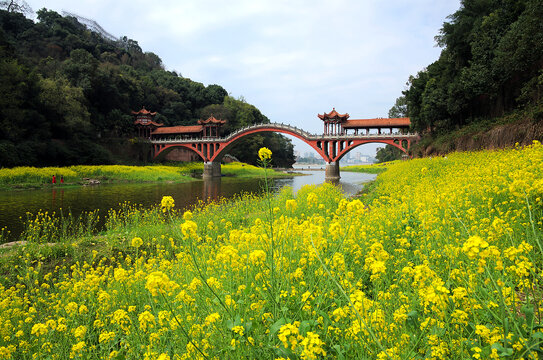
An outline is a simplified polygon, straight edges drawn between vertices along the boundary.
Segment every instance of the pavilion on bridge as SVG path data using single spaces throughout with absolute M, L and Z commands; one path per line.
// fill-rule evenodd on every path
M 318 114 L 318 116 L 324 123 L 324 136 L 343 135 L 347 135 L 351 134 L 356 135 L 369 135 L 371 131 L 376 130 L 379 135 L 383 133 L 383 129 L 388 129 L 388 133 L 392 134 L 395 128 L 401 133 L 406 133 L 410 126 L 410 119 L 406 117 L 402 118 L 385 118 L 363 119 L 353 119 L 349 120 L 350 115 L 348 113 L 340 114 L 334 108 L 330 113 Z M 365 134 L 361 133 L 365 130 Z
M 227 120 L 216 119 L 212 114 L 207 120 L 198 119 L 198 125 L 178 126 L 164 126 L 152 120 L 156 113 L 148 111 L 143 107 L 140 111 L 136 112 L 132 111 L 132 114 L 136 115 L 136 120 L 134 123 L 138 131 L 138 136 L 144 138 L 155 140 L 171 138 L 184 139 L 208 139 L 222 136 L 220 130 Z M 196 153 L 185 148 L 176 148 L 166 155 L 165 159 L 171 161 L 198 161 L 199 157 Z
M 220 120 L 211 115 L 207 120 L 198 119 L 198 125 L 180 126 L 163 127 L 155 129 L 151 134 L 151 138 L 156 139 L 168 138 L 173 136 L 177 138 L 204 138 L 202 139 L 220 137 L 220 129 L 226 122 L 226 120 Z
M 212 115 L 205 120 L 198 120 L 198 125 L 180 126 L 171 126 L 167 127 L 160 123 L 156 123 L 152 118 L 158 113 L 154 112 L 150 112 L 143 107 L 138 112 L 132 111 L 132 114 L 136 116 L 135 124 L 138 131 L 138 136 L 141 137 L 151 139 L 159 139 L 173 137 L 190 139 L 188 138 L 209 138 L 220 137 L 220 129 L 226 122 L 226 120 L 217 119 Z
M 134 123 L 138 132 L 138 137 L 150 138 L 152 133 L 158 128 L 164 125 L 161 123 L 157 123 L 153 121 L 153 117 L 158 113 L 154 112 L 150 112 L 143 107 L 138 112 L 132 111 L 132 115 L 136 115 L 136 119 Z

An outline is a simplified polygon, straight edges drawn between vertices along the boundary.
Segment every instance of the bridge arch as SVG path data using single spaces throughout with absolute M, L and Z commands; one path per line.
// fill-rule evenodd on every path
M 407 141 L 408 145 L 409 144 L 409 140 L 404 140 L 398 139 L 398 143 L 396 143 L 396 140 L 380 139 L 374 140 L 365 140 L 357 141 L 342 150 L 338 155 L 334 161 L 339 161 L 348 153 L 358 147 L 365 144 L 374 143 L 380 143 L 393 146 L 397 148 L 407 155 L 409 154 L 407 148 L 408 150 L 409 145 L 405 149 L 402 145 L 402 141 Z
M 219 151 L 210 161 L 215 161 L 221 158 L 230 147 L 236 142 L 243 137 L 261 132 L 270 132 L 281 133 L 293 136 L 301 140 L 307 144 L 311 147 L 325 159 L 324 151 L 318 147 L 316 143 L 307 138 L 311 135 L 302 130 L 292 127 L 288 126 L 282 127 L 276 126 L 270 125 L 272 126 L 260 126 L 253 128 L 248 128 L 230 135 L 231 136 L 226 137 L 224 145 L 220 147 Z
M 164 144 L 154 145 L 154 159 L 157 160 L 163 159 L 168 153 L 177 148 L 183 148 L 191 151 L 198 155 L 201 159 L 205 159 L 203 152 L 196 147 L 192 146 L 194 144 L 182 143 L 176 143 L 172 144 Z

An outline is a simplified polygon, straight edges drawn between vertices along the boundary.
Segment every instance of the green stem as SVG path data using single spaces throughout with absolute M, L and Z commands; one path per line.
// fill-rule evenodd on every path
M 270 269 L 271 277 L 270 281 L 271 285 L 271 298 L 273 303 L 274 309 L 274 316 L 278 315 L 277 314 L 277 302 L 275 298 L 276 291 L 275 278 L 275 261 L 274 257 L 275 247 L 274 235 L 273 220 L 273 210 L 271 206 L 271 202 L 269 188 L 267 173 L 267 162 L 263 161 L 265 184 L 266 201 L 268 208 L 270 228 L 270 240 L 271 246 L 270 253 L 271 265 Z
M 330 272 L 328 268 L 324 263 L 321 258 L 314 244 L 312 236 L 310 238 L 312 246 L 319 261 L 321 265 L 326 272 L 330 278 L 338 288 L 342 294 L 347 300 L 349 304 L 349 306 L 353 309 L 361 323 L 365 327 L 372 338 L 381 350 L 384 352 L 388 359 L 392 360 L 392 359 L 377 337 L 372 330 L 367 324 L 364 320 L 361 315 L 352 302 L 350 298 L 346 293 L 341 285 L 337 281 Z
M 186 330 L 184 328 L 174 312 L 168 300 L 167 300 L 162 292 L 160 292 L 161 295 L 165 301 L 166 305 L 173 316 L 179 327 L 187 339 L 198 351 L 205 359 L 210 359 L 203 352 L 192 340 L 190 336 Z

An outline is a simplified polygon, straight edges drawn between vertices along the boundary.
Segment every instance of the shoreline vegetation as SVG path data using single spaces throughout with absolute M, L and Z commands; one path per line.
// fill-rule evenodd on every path
M 203 163 L 195 162 L 170 165 L 131 166 L 123 165 L 81 165 L 65 167 L 45 167 L 41 168 L 29 167 L 21 167 L 0 169 L 0 190 L 25 189 L 32 189 L 56 186 L 71 186 L 92 185 L 92 183 L 172 182 L 187 182 L 200 180 L 203 169 Z M 231 177 L 264 177 L 264 170 L 255 166 L 238 162 L 221 165 L 221 175 Z M 292 172 L 288 174 L 278 171 L 268 171 L 268 176 L 275 177 L 295 176 Z M 56 185 L 52 184 L 53 175 L 56 179 Z M 59 184 L 62 176 L 65 184 Z
M 373 184 L 371 190 L 357 199 L 346 199 L 334 185 L 305 186 L 294 195 L 289 188 L 265 196 L 243 195 L 231 200 L 198 205 L 182 214 L 168 195 L 152 210 L 130 205 L 108 214 L 105 232 L 93 233 L 83 218 L 73 226 L 60 226 L 44 215 L 26 228 L 26 245 L 0 250 L 0 307 L 2 318 L 0 353 L 6 358 L 76 358 L 177 359 L 206 358 L 342 359 L 353 358 L 398 359 L 538 358 L 543 346 L 541 322 L 543 318 L 543 244 L 543 146 L 537 142 L 530 146 L 491 151 L 452 153 L 447 156 L 390 163 Z
M 341 171 L 354 172 L 366 173 L 373 174 L 379 174 L 384 172 L 392 165 L 400 161 L 401 160 L 397 160 L 393 161 L 379 163 L 360 165 L 353 165 L 349 166 L 341 167 Z

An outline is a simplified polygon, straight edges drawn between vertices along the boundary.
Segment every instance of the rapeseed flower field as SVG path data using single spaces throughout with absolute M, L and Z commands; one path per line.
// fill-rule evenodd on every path
M 194 162 L 192 163 L 180 163 L 176 165 L 158 165 L 138 166 L 116 165 L 80 165 L 65 167 L 45 167 L 41 168 L 31 167 L 0 168 L 0 186 L 8 187 L 10 186 L 51 184 L 54 175 L 58 185 L 62 176 L 65 183 L 76 184 L 81 183 L 85 177 L 107 182 L 152 182 L 167 181 L 184 182 L 193 181 L 190 175 L 203 173 L 203 162 Z M 236 162 L 222 165 L 222 173 L 227 176 L 248 177 L 263 176 L 263 169 L 252 165 Z M 269 176 L 275 177 L 290 176 L 281 172 L 270 171 Z
M 340 359 L 540 359 L 542 355 L 542 276 L 543 146 L 536 142 L 532 146 L 503 150 L 451 154 L 446 157 L 397 162 L 380 175 L 371 193 L 362 199 L 347 199 L 331 184 L 303 188 L 294 196 L 290 190 L 263 197 L 247 195 L 233 201 L 202 205 L 181 215 L 167 197 L 153 213 L 161 221 L 156 234 L 149 233 L 147 226 L 122 232 L 123 217 L 131 218 L 130 211 L 116 213 L 109 226 L 123 246 L 107 257 L 94 254 L 92 260 L 48 267 L 42 261 L 22 255 L 14 270 L 18 280 L 3 283 L 0 294 L 0 359 Z

